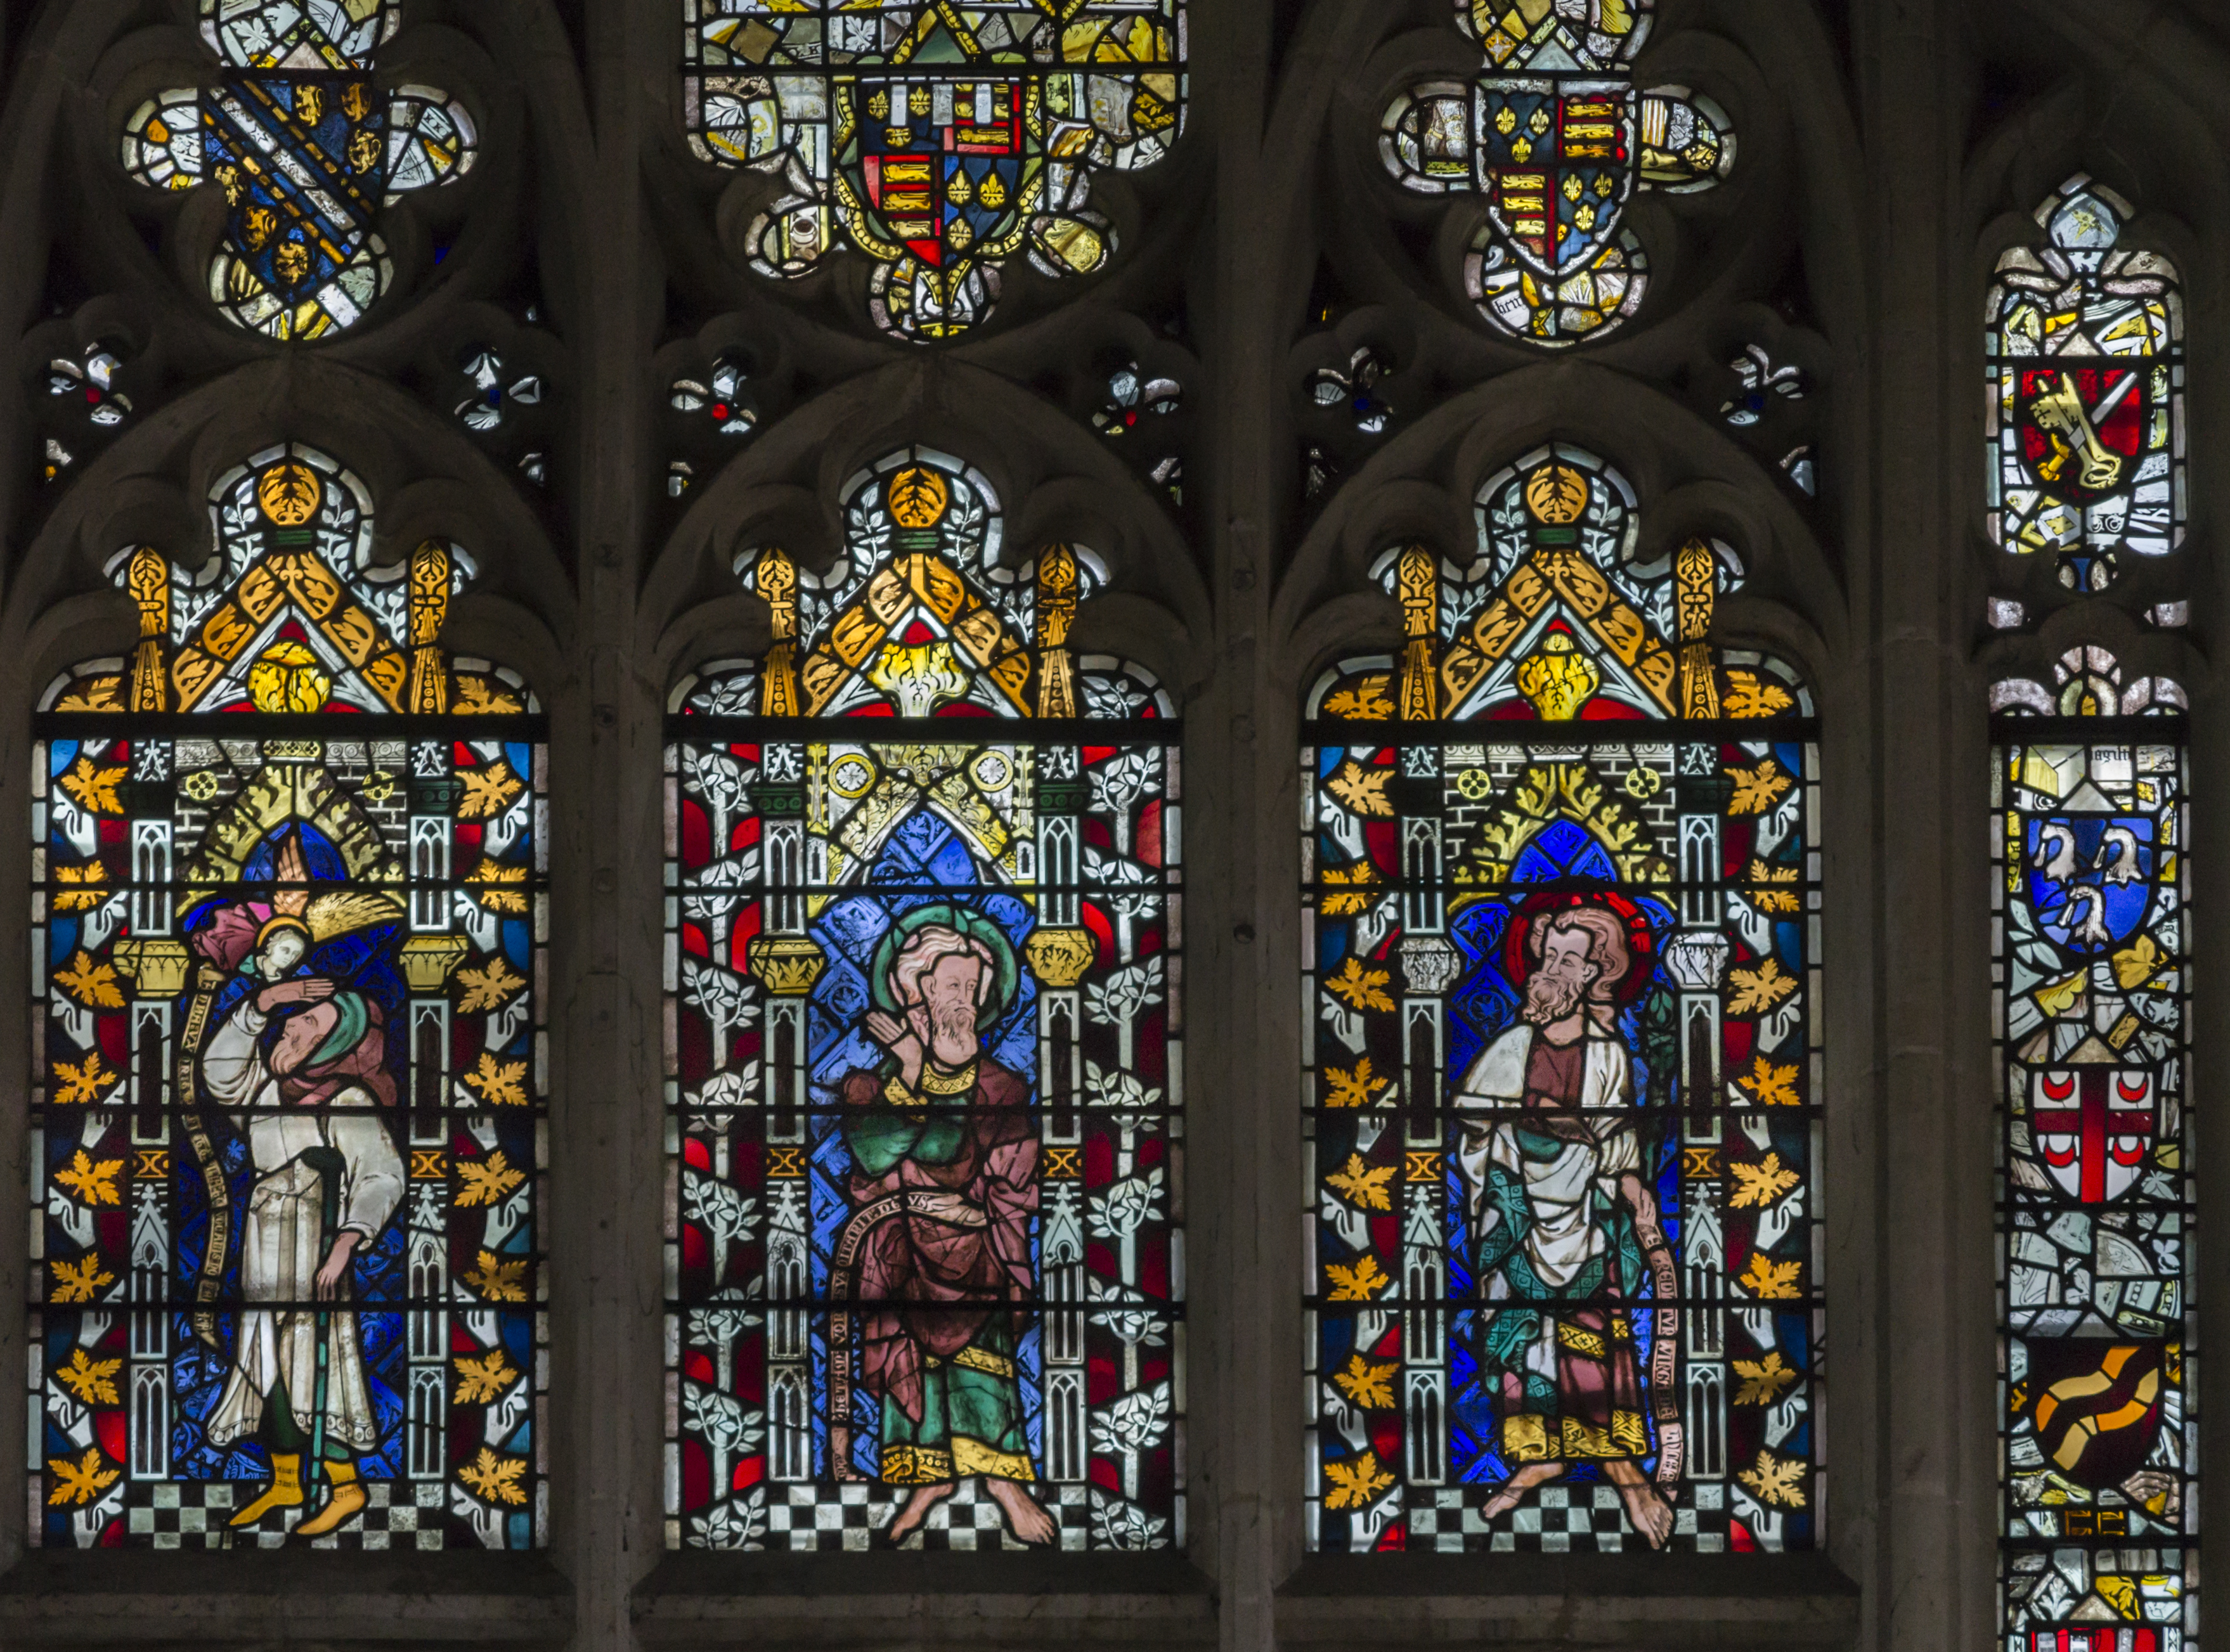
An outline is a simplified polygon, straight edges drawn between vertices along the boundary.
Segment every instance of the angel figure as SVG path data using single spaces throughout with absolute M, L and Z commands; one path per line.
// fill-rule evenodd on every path
M 397 1106 L 396 1084 L 385 1063 L 384 1012 L 367 993 L 303 967 L 315 947 L 403 916 L 390 897 L 356 889 L 312 895 L 299 833 L 280 844 L 270 902 L 229 902 L 190 933 L 197 951 L 233 976 L 217 1001 L 227 1006 L 201 1057 L 202 1084 L 247 1141 L 255 1179 L 247 1199 L 240 1256 L 241 1311 L 231 1370 L 207 1431 L 219 1447 L 260 1434 L 273 1466 L 268 1488 L 231 1518 L 232 1527 L 254 1527 L 271 1510 L 303 1505 L 305 1456 L 332 1488 L 325 1504 L 293 1529 L 298 1538 L 333 1532 L 367 1505 L 355 1459 L 378 1443 L 357 1315 L 332 1305 L 350 1298 L 352 1256 L 376 1238 L 397 1210 L 405 1188 L 405 1172 L 382 1110 Z

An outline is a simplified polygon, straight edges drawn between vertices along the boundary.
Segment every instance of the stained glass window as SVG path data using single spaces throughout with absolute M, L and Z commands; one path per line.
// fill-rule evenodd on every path
M 1646 558 L 1631 488 L 1599 459 L 1558 444 L 1498 474 L 1478 494 L 1479 549 L 1466 566 L 1415 546 L 1387 555 L 1380 569 L 1405 616 L 1402 655 L 1346 661 L 1317 685 L 1303 755 L 1308 1393 L 1307 1537 L 1318 1550 L 1789 1550 L 1818 1543 L 1821 1321 L 1814 1170 L 1818 1156 L 1818 808 L 1810 697 L 1788 667 L 1710 640 L 1715 604 L 1743 579 L 1734 551 L 1701 537 Z
M 296 0 L 200 0 L 201 35 L 220 60 L 210 85 L 165 91 L 140 105 L 122 137 L 122 160 L 130 177 L 150 188 L 182 191 L 213 180 L 226 198 L 225 228 L 207 273 L 209 297 L 235 324 L 279 339 L 315 339 L 352 326 L 393 280 L 392 260 L 373 221 L 403 192 L 450 183 L 471 167 L 477 137 L 468 112 L 443 92 L 416 83 L 384 90 L 375 73 L 375 53 L 403 22 L 403 0 L 352 0 L 304 4 Z
M 34 1031 L 30 1130 L 35 1239 L 29 1320 L 33 1540 L 50 1546 L 526 1548 L 542 1540 L 540 1192 L 543 1164 L 544 764 L 539 710 L 514 675 L 441 647 L 448 606 L 474 571 L 463 550 L 430 541 L 393 566 L 374 561 L 372 511 L 364 486 L 325 454 L 291 446 L 264 452 L 218 482 L 210 503 L 216 550 L 196 573 L 143 546 L 119 556 L 113 573 L 139 608 L 140 640 L 129 660 L 93 661 L 54 687 L 38 717 L 32 813 Z
M 1154 1549 L 1184 1542 L 1179 730 L 1167 697 L 1135 667 L 1069 647 L 1076 611 L 1106 577 L 1091 552 L 1057 544 L 1009 560 L 998 500 L 986 478 L 957 460 L 917 448 L 892 455 L 844 488 L 845 552 L 819 575 L 773 548 L 744 556 L 738 569 L 770 614 L 773 640 L 762 659 L 709 667 L 675 691 L 667 742 L 669 1210 L 668 1544 L 711 1548 Z
M 1635 91 L 1630 68 L 1651 28 L 1650 0 L 1454 0 L 1455 18 L 1485 58 L 1479 74 L 1468 80 L 1434 77 L 1408 87 L 1384 112 L 1380 143 L 1383 163 L 1405 188 L 1426 196 L 1471 192 L 1485 196 L 1487 215 L 1466 252 L 1466 285 L 1480 313 L 1500 331 L 1539 344 L 1561 347 L 1608 332 L 1638 311 L 1647 288 L 1648 264 L 1641 241 L 1622 222 L 1637 189 L 1688 193 L 1712 188 L 1731 172 L 1736 148 L 1731 121 L 1713 101 L 1681 86 Z
M 1994 777 L 1999 1152 L 2003 1644 L 2008 1652 L 2054 1652 L 2077 1646 L 2178 1652 L 2196 1626 L 2196 1418 L 2189 1360 L 2195 1328 L 2187 1262 L 2196 1243 L 2187 1098 L 2188 775 L 2182 691 L 2164 678 L 2125 678 L 2111 654 L 2085 646 L 2059 660 L 2053 681 L 2000 684 Z
M 746 232 L 751 267 L 768 276 L 802 276 L 842 244 L 874 260 L 869 300 L 875 324 L 899 337 L 926 341 L 964 332 L 991 313 L 1007 261 L 1022 256 L 1048 279 L 1088 274 L 1105 267 L 1115 250 L 1114 226 L 1090 201 L 1095 172 L 1143 170 L 1162 159 L 1181 129 L 1186 94 L 1187 22 L 1183 0 L 683 0 L 686 117 L 699 155 L 725 165 L 756 167 L 777 179 L 780 193 Z
M 2181 543 L 2185 523 L 2182 309 L 2175 268 L 2162 255 L 2121 245 L 2129 205 L 2085 177 L 2065 184 L 2034 215 L 2048 234 L 2044 246 L 2013 247 L 2001 257 L 1988 302 L 1989 526 L 1995 541 L 2014 554 L 2055 556 L 2062 584 L 2079 590 L 2104 590 L 2125 567 L 2127 556 L 2160 556 Z

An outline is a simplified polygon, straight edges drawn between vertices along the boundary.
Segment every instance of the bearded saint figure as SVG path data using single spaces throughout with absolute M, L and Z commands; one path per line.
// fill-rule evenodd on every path
M 990 919 L 943 903 L 909 912 L 883 940 L 872 973 L 877 1005 L 861 1025 L 887 1053 L 875 1069 L 852 1071 L 840 1083 L 843 1134 L 855 1165 L 847 1189 L 854 1212 L 838 1242 L 838 1276 L 854 1258 L 862 1347 L 860 1386 L 880 1404 L 880 1479 L 912 1490 L 885 1533 L 893 1543 L 912 1534 L 964 1476 L 978 1476 L 1018 1540 L 1050 1543 L 1058 1528 L 1030 1490 L 1037 1476 L 1028 1455 L 1016 1353 L 1024 1316 L 1002 1306 L 1034 1295 L 1029 1224 L 1038 1206 L 1036 1140 L 1026 1080 L 988 1055 L 981 1038 L 1011 1003 L 1018 975 L 1010 944 Z M 849 1395 L 839 1394 L 835 1407 L 838 1473 L 849 1474 Z
M 281 890 L 270 902 L 222 906 L 193 935 L 197 951 L 235 976 L 225 995 L 231 1002 L 201 1057 L 202 1085 L 247 1141 L 255 1173 L 241 1238 L 240 1286 L 242 1300 L 232 1366 L 207 1432 L 218 1447 L 259 1436 L 269 1452 L 273 1479 L 264 1493 L 231 1517 L 234 1527 L 256 1525 L 269 1510 L 303 1505 L 305 1457 L 332 1486 L 327 1503 L 293 1529 L 297 1538 L 331 1533 L 362 1510 L 369 1501 L 354 1461 L 379 1439 L 355 1314 L 323 1305 L 348 1300 L 354 1252 L 377 1237 L 397 1210 L 405 1188 L 404 1169 L 383 1115 L 398 1102 L 385 1063 L 383 1010 L 371 997 L 301 968 L 313 944 L 403 915 L 386 897 L 356 890 L 309 897 L 300 845 L 290 838 L 277 858 Z
M 1633 967 L 1625 922 L 1606 906 L 1589 903 L 1542 914 L 1531 925 L 1525 948 L 1532 966 L 1518 1022 L 1495 1039 L 1466 1073 L 1454 1102 L 1460 1122 L 1460 1168 L 1478 1247 L 1478 1277 L 1493 1310 L 1482 1315 L 1480 1365 L 1496 1399 L 1502 1454 L 1513 1472 L 1482 1511 L 1489 1520 L 1517 1506 L 1527 1490 L 1563 1475 L 1573 1462 L 1595 1462 L 1619 1492 L 1634 1527 L 1655 1548 L 1672 1532 L 1673 1511 L 1640 1466 L 1651 1450 L 1630 1315 L 1647 1280 L 1669 1295 L 1674 1275 L 1634 1122 L 1631 1054 L 1615 1024 L 1616 993 Z

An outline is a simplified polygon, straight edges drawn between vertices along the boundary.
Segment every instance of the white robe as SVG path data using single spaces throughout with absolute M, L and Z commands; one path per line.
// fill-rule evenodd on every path
M 396 1210 L 405 1188 L 404 1168 L 371 1094 L 360 1084 L 346 1085 L 320 1108 L 287 1108 L 257 1045 L 268 1020 L 249 998 L 232 1012 L 211 1038 L 203 1059 L 203 1083 L 216 1102 L 232 1110 L 248 1140 L 257 1179 L 248 1197 L 240 1263 L 244 1302 L 311 1302 L 331 1242 L 321 1231 L 323 1176 L 300 1158 L 309 1149 L 329 1147 L 343 1159 L 337 1227 L 373 1238 Z M 306 1434 L 316 1425 L 318 1315 L 314 1309 L 264 1309 L 250 1306 L 241 1312 L 234 1366 L 208 1429 L 212 1443 L 224 1446 L 257 1432 L 267 1399 L 282 1374 L 296 1421 Z M 324 1416 L 325 1440 L 356 1453 L 371 1450 L 378 1442 L 355 1315 L 332 1309 L 328 1315 Z
M 1580 1102 L 1589 1134 L 1545 1162 L 1527 1158 L 1519 1150 L 1516 1133 L 1530 1116 L 1520 1110 L 1537 1028 L 1521 1021 L 1492 1043 L 1465 1075 L 1453 1104 L 1462 1119 L 1463 1140 L 1457 1158 L 1466 1190 L 1475 1244 L 1485 1237 L 1486 1225 L 1498 1218 L 1486 1201 L 1490 1163 L 1522 1178 L 1532 1218 L 1524 1244 L 1529 1263 L 1545 1287 L 1560 1291 L 1608 1247 L 1608 1231 L 1594 1218 L 1589 1194 L 1598 1189 L 1608 1203 L 1616 1202 L 1618 1180 L 1640 1168 L 1639 1144 L 1629 1110 L 1632 1091 L 1629 1053 L 1622 1045 L 1591 1028 L 1586 1036 Z

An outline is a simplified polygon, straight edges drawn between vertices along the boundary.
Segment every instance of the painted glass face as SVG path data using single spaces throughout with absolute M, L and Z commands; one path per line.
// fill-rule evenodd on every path
M 2197 1623 L 2195 1547 L 2188 1546 L 2197 1485 L 2196 1409 L 2188 1362 L 2196 1328 L 2188 1259 L 2195 1242 L 2188 1083 L 2189 767 L 2180 690 L 2161 678 L 2126 683 L 2111 654 L 2090 646 L 2061 659 L 2054 684 L 2003 684 L 1993 779 L 1998 1061 L 2001 1601 L 2008 1652 L 2091 1644 L 2178 1652 Z
M 1382 564 L 1406 620 L 1402 656 L 1344 663 L 1318 685 L 1304 749 L 1305 1000 L 1311 1544 L 1326 1551 L 1789 1550 L 1814 1543 L 1821 1329 L 1812 1178 L 1818 1154 L 1816 752 L 1806 690 L 1776 661 L 1710 643 L 1714 604 L 1739 578 L 1731 550 L 1696 539 L 1655 565 L 1636 560 L 1634 500 L 1623 479 L 1592 456 L 1560 446 L 1532 454 L 1480 492 L 1479 556 L 1460 569 L 1414 547 Z
M 1115 252 L 1114 227 L 1090 202 L 1094 173 L 1147 168 L 1163 157 L 1182 126 L 1186 93 L 1187 22 L 1183 0 L 1084 0 L 1055 8 L 1034 0 L 983 0 L 959 5 L 898 0 L 686 0 L 685 95 L 694 148 L 709 161 L 762 170 L 779 180 L 783 192 L 747 231 L 752 266 L 764 274 L 798 277 L 841 246 L 874 260 L 870 304 L 877 325 L 899 337 L 924 342 L 962 334 L 990 315 L 1006 266 L 1019 258 L 1052 279 L 1094 273 Z
M 544 883 L 542 719 L 515 676 L 441 649 L 442 620 L 469 568 L 453 547 L 426 543 L 397 569 L 377 569 L 364 489 L 325 454 L 285 447 L 261 454 L 220 482 L 211 505 L 217 549 L 197 580 L 144 548 L 120 559 L 116 575 L 139 608 L 141 640 L 130 660 L 92 663 L 55 687 L 38 718 L 33 811 L 36 1082 L 31 1113 L 37 1249 L 30 1319 L 35 1540 L 48 1546 L 527 1548 L 543 1540 L 541 1234 Z
M 1144 1550 L 1183 1544 L 1182 963 L 1179 733 L 1166 697 L 1137 669 L 1067 646 L 1077 607 L 1103 579 L 1089 552 L 1052 545 L 1018 569 L 1002 562 L 1002 517 L 988 480 L 951 460 L 909 449 L 847 486 L 845 556 L 817 575 L 775 550 L 746 560 L 748 584 L 770 606 L 774 640 L 763 659 L 711 667 L 677 690 L 667 733 L 669 1092 L 674 1173 L 669 1211 L 669 1544 L 690 1547 Z

